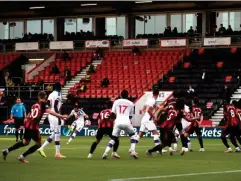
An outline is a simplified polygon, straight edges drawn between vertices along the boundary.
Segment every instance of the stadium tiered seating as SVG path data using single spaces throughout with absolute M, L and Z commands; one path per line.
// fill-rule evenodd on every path
M 10 53 L 12 54 L 0 54 L 0 70 L 1 70 L 5 67 L 13 62 L 19 55 L 20 54 L 16 54 Z
M 39 72 L 39 74 L 33 77 L 34 78 L 28 81 L 31 83 L 37 83 L 40 81 L 47 82 L 51 82 L 51 83 L 59 80 L 62 85 L 65 83 L 66 76 L 65 78 L 64 72 L 65 68 L 68 68 L 70 70 L 71 74 L 71 76 L 74 76 L 82 70 L 82 68 L 86 67 L 87 65 L 91 63 L 93 54 L 92 52 L 71 52 L 73 53 L 69 53 L 70 60 L 68 60 L 64 61 L 62 57 L 64 55 L 62 54 L 58 54 L 57 53 L 55 62 L 53 62 L 43 70 Z M 59 74 L 52 74 L 51 71 L 54 65 L 56 65 L 58 68 L 60 72 Z
M 91 75 L 91 83 L 87 84 L 87 92 L 78 94 L 82 98 L 114 98 L 118 97 L 121 90 L 126 89 L 130 92 L 130 96 L 134 98 L 138 97 L 142 95 L 143 91 L 148 90 L 152 87 L 155 82 L 161 78 L 165 74 L 183 58 L 183 50 L 150 50 L 146 51 L 142 51 L 141 56 L 135 56 L 129 51 L 116 51 L 105 53 L 104 59 L 100 65 L 96 67 L 96 74 Z M 101 88 L 101 82 L 104 78 L 108 78 L 110 81 L 110 85 L 106 88 Z M 74 87 L 69 90 L 69 93 L 76 95 L 79 87 L 81 83 L 77 83 Z
M 159 83 L 159 87 L 162 89 L 171 90 L 179 89 L 178 90 L 188 91 L 187 90 L 190 84 L 195 91 L 197 96 L 200 100 L 200 102 L 205 109 L 208 102 L 213 102 L 213 109 L 207 110 L 206 114 L 212 114 L 212 112 L 221 106 L 224 100 L 224 86 L 227 85 L 230 90 L 231 95 L 239 85 L 240 81 L 238 76 L 240 76 L 240 72 L 241 62 L 240 64 L 241 51 L 237 49 L 236 53 L 232 53 L 230 49 L 220 48 L 222 49 L 205 49 L 204 52 L 199 50 L 194 50 L 191 55 L 191 56 L 187 58 L 176 67 L 173 72 L 171 72 L 165 77 L 164 82 Z M 176 79 L 174 81 L 170 81 L 171 77 Z

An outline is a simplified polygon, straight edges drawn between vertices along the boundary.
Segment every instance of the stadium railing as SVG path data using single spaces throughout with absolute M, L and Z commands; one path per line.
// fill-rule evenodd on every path
M 149 38 L 127 39 L 122 40 L 113 45 L 113 44 L 110 43 L 110 45 L 109 49 L 122 49 L 129 48 L 129 49 L 134 46 L 139 46 L 144 47 L 148 49 L 174 48 L 180 47 L 195 48 L 205 47 L 232 46 L 241 46 L 241 35 L 234 35 L 212 36 L 207 36 L 203 37 L 200 35 L 192 35 L 194 36 L 178 37 L 171 37 L 159 38 L 151 37 Z M 73 42 L 73 49 L 76 50 L 86 50 L 85 45 L 86 40 L 75 40 L 74 41 L 70 41 L 68 42 Z M 13 41 L 11 42 L 5 42 L 3 45 L 5 48 L 0 51 L 4 52 L 15 51 L 15 42 Z M 39 46 L 37 51 L 42 50 L 50 51 L 50 42 L 48 41 L 41 41 L 40 43 L 39 41 Z M 146 39 L 148 43 L 144 46 L 140 44 L 140 40 L 143 40 Z M 123 41 L 127 41 L 126 40 L 130 42 L 127 43 L 133 43 L 129 46 L 124 46 Z M 94 49 L 99 45 L 94 45 L 92 49 Z M 87 40 L 88 41 L 101 41 L 99 40 Z M 160 46 L 162 41 L 165 46 Z M 65 49 L 67 50 L 67 48 L 59 49 L 61 51 Z M 185 42 L 180 40 L 182 40 L 186 40 L 185 44 L 182 43 Z M 29 51 L 27 50 L 22 50 L 25 51 Z M 101 45 L 98 47 L 102 47 Z M 72 49 L 71 47 L 69 50 Z M 132 39 L 133 42 L 131 42 Z M 105 41 L 107 40 L 102 40 Z
M 39 91 L 43 90 L 45 88 L 42 86 L 33 85 L 31 86 L 17 86 L 7 87 L 1 86 L 0 89 L 4 89 L 4 96 L 6 97 L 10 97 L 14 98 L 18 97 L 23 98 L 36 98 L 37 95 Z

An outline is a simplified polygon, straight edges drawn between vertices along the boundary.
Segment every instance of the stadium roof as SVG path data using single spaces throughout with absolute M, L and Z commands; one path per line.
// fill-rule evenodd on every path
M 241 7 L 241 2 L 237 1 L 209 1 L 211 2 L 203 1 L 174 1 L 176 2 L 168 1 L 149 1 L 146 3 L 137 3 L 134 1 L 36 1 L 38 2 L 30 1 L 24 1 L 20 2 L 14 1 L 6 1 L 4 2 L 0 2 L 1 9 L 0 14 L 0 19 L 5 19 L 28 18 L 46 17 L 69 16 L 83 16 L 115 14 L 122 15 L 120 14 L 134 13 L 138 13 L 147 12 L 160 13 L 166 11 L 196 10 L 213 9 L 236 8 L 236 9 Z

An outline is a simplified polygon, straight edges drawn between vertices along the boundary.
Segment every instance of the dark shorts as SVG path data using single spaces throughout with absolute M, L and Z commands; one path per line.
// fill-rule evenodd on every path
M 230 130 L 230 135 L 234 136 L 239 137 L 241 136 L 241 131 L 240 133 L 239 125 L 235 126 L 233 126 L 229 128 Z
M 15 129 L 18 129 L 22 126 L 24 126 L 24 118 L 14 118 L 14 125 Z
M 198 135 L 197 136 L 199 135 L 200 136 L 201 134 L 201 130 L 199 126 L 193 126 L 192 124 L 190 125 L 189 125 L 185 132 L 189 135 L 193 134 L 194 132 Z
M 37 130 L 25 129 L 24 135 L 24 139 L 28 141 L 32 140 L 31 139 L 35 141 L 36 142 L 40 142 L 41 140 L 41 136 L 39 130 Z
M 181 121 L 180 123 L 176 123 L 176 129 L 180 132 L 178 133 L 182 133 L 183 129 Z
M 222 135 L 223 137 L 229 135 L 229 134 L 233 136 L 240 136 L 241 134 L 241 132 L 239 126 L 238 125 L 236 126 L 225 126 L 224 130 L 222 131 Z
M 97 140 L 101 140 L 105 134 L 106 135 L 109 136 L 111 139 L 112 137 L 113 128 L 99 128 L 97 131 L 96 138 Z
M 175 136 L 172 130 L 163 128 L 161 128 L 160 131 L 160 139 L 163 145 L 164 144 L 166 146 L 171 146 L 171 143 L 175 142 L 174 139 L 175 141 Z

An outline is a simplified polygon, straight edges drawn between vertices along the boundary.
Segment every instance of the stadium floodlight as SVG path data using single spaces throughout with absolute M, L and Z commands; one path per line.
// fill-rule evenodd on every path
M 44 6 L 38 6 L 34 7 L 29 7 L 29 9 L 44 9 L 46 7 Z
M 136 1 L 135 3 L 139 4 L 144 3 L 152 3 L 152 1 Z
M 96 6 L 98 4 L 96 3 L 91 3 L 87 4 L 81 4 L 81 6 Z

